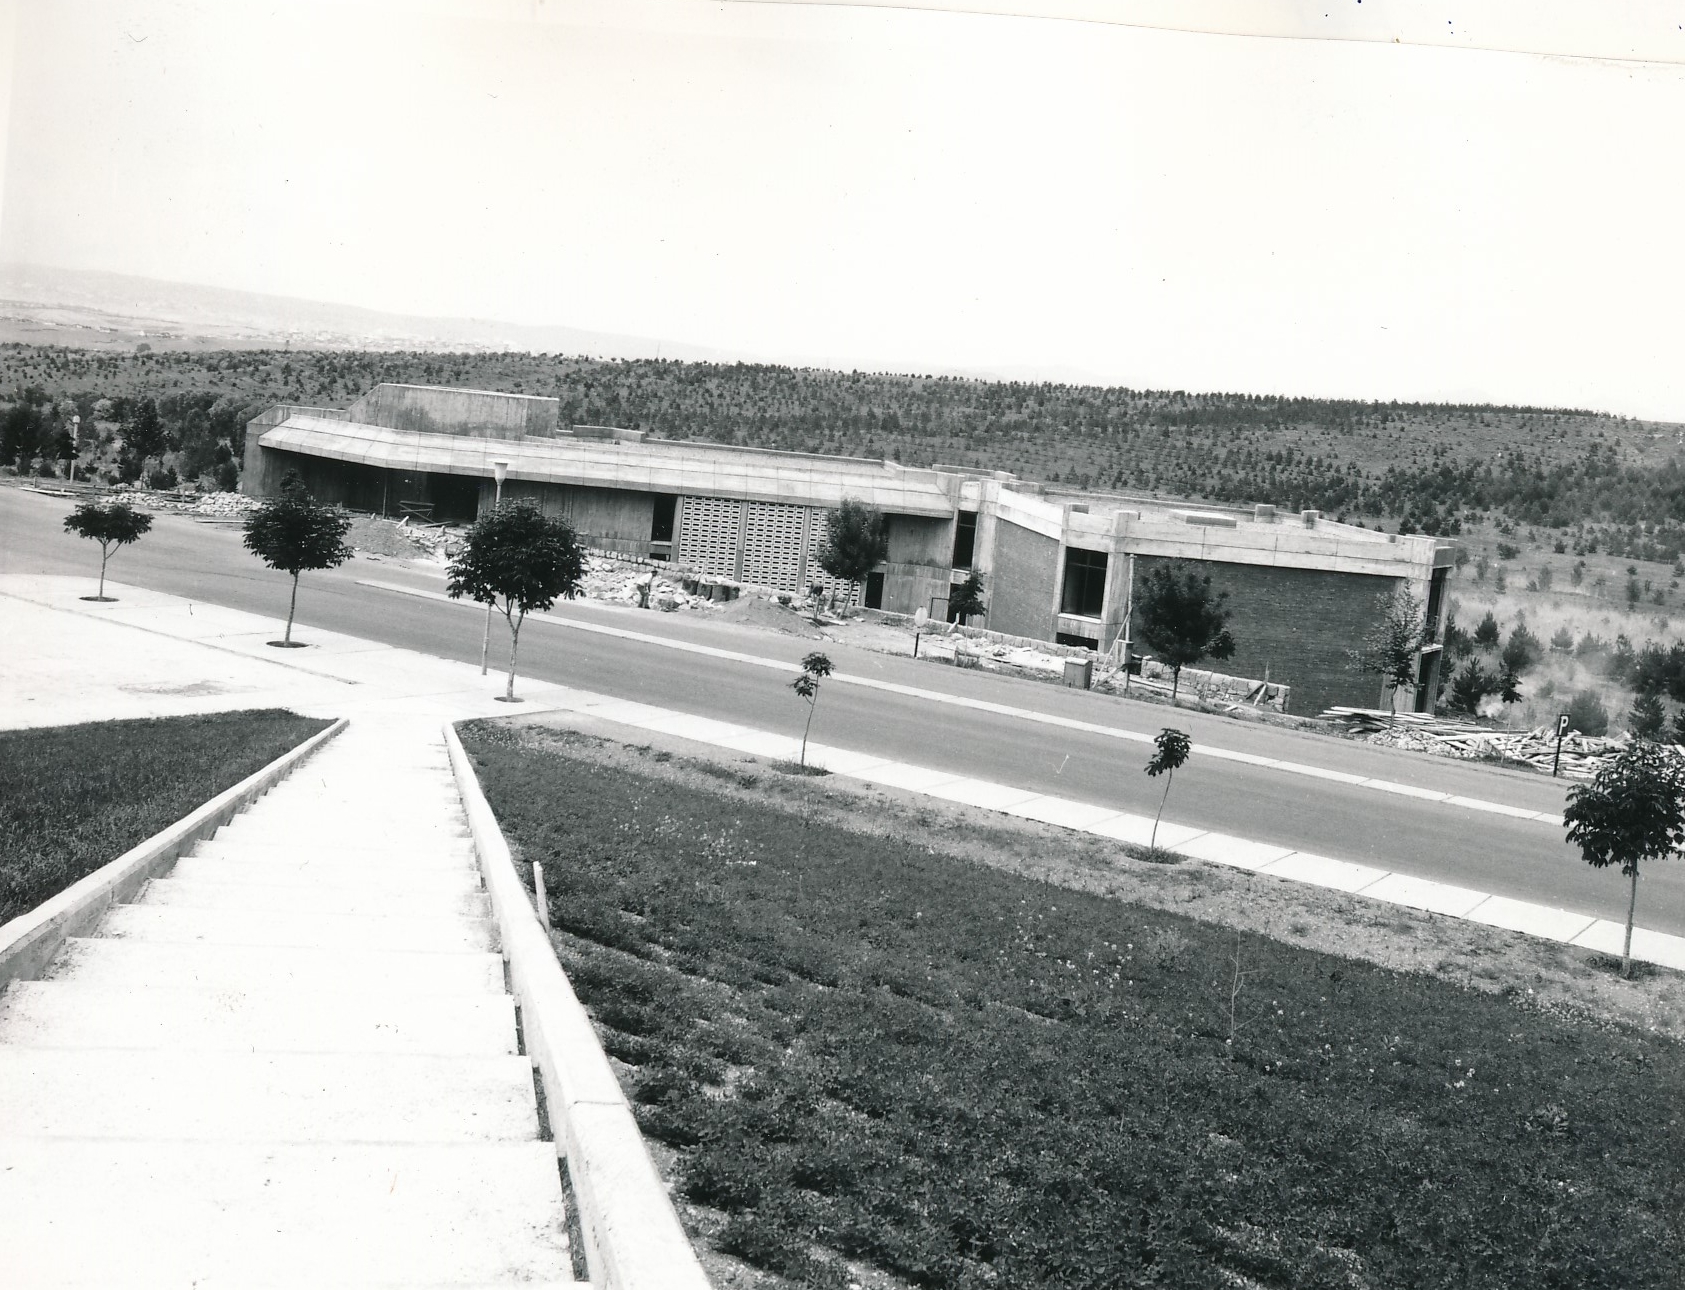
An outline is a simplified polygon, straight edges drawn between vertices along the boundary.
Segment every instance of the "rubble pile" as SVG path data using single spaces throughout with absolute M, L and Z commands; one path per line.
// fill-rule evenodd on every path
M 708 604 L 710 597 L 697 594 L 695 581 L 691 582 L 692 590 L 687 591 L 682 582 L 649 565 L 588 553 L 580 592 L 587 598 L 622 603 L 669 612 Z
M 1422 713 L 1334 707 L 1321 714 L 1322 719 L 1343 724 L 1349 734 L 1374 744 L 1467 760 L 1491 760 L 1524 765 L 1550 774 L 1557 753 L 1554 725 L 1516 732 Z M 1627 746 L 1631 736 L 1603 737 L 1587 736 L 1576 731 L 1565 735 L 1561 747 L 1560 776 L 1578 779 L 1591 779 L 1607 757 Z

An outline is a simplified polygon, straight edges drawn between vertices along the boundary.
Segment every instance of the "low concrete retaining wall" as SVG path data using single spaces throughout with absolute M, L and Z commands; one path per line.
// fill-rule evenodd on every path
M 598 1290 L 710 1290 L 708 1281 L 684 1231 L 586 1011 L 574 993 L 514 865 L 509 848 L 453 726 L 445 726 L 446 743 L 498 925 L 528 1053 L 542 1079 L 553 1132 L 568 1165 L 592 1285 Z
M 347 726 L 344 717 L 178 821 L 35 908 L 0 926 L 0 991 L 12 981 L 37 979 L 66 939 L 92 930 L 110 906 L 128 901 L 151 878 L 164 875 L 185 850 L 205 839 L 289 773 Z

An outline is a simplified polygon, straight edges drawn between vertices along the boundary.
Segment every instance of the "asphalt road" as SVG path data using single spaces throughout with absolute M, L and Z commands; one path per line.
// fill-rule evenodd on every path
M 1175 775 L 1166 819 L 1529 900 L 1624 920 L 1626 886 L 1617 873 L 1591 870 L 1552 826 L 1199 755 L 1199 743 L 1559 814 L 1566 786 L 1535 775 L 1390 751 L 1317 735 L 1180 711 L 1174 718 L 1197 743 L 1190 765 Z M 1141 813 L 1153 813 L 1163 784 L 1142 774 L 1148 751 L 1137 743 L 857 686 L 829 685 L 821 698 L 813 734 L 827 743 Z M 806 709 L 787 689 L 787 673 L 533 620 L 521 635 L 522 674 L 783 733 L 799 734 Z M 340 569 L 304 575 L 297 614 L 305 640 L 314 626 L 465 662 L 479 660 L 483 608 L 446 604 L 358 585 L 371 579 L 442 590 L 442 575 L 432 570 L 358 558 Z M 110 578 L 255 613 L 284 617 L 289 581 L 244 552 L 238 530 L 160 514 L 151 533 L 112 558 Z M 1171 719 L 1167 708 L 826 644 L 840 672 L 1151 734 Z M 61 530 L 67 500 L 0 487 L 0 574 L 95 574 L 98 548 Z M 558 616 L 795 663 L 815 643 L 688 616 L 564 601 L 553 612 Z M 1664 862 L 1642 882 L 1640 925 L 1685 935 L 1685 863 Z M 501 622 L 493 622 L 493 668 L 507 649 Z

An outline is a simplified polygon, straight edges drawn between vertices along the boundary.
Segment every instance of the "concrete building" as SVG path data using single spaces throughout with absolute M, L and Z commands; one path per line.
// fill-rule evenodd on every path
M 788 591 L 829 584 L 816 561 L 827 512 L 852 496 L 885 513 L 889 555 L 863 589 L 867 607 L 945 618 L 949 588 L 974 569 L 983 576 L 987 613 L 973 624 L 1006 634 L 1108 651 L 1135 635 L 1128 629 L 1134 585 L 1158 562 L 1195 561 L 1227 595 L 1238 651 L 1224 671 L 1292 685 L 1292 709 L 1310 715 L 1335 702 L 1371 706 L 1379 700 L 1375 680 L 1352 673 L 1345 660 L 1375 622 L 1380 598 L 1402 583 L 1427 605 L 1434 643 L 1423 651 L 1412 706 L 1425 710 L 1436 691 L 1452 545 L 1431 537 L 1391 535 L 1327 520 L 1314 512 L 1279 514 L 1270 505 L 1239 509 L 1112 493 L 1080 493 L 968 468 L 932 467 L 651 438 L 638 431 L 558 424 L 559 401 L 535 396 L 383 384 L 341 410 L 278 404 L 248 423 L 243 490 L 256 496 L 273 495 L 286 471 L 297 470 L 317 497 L 371 512 L 469 521 L 492 500 L 494 461 L 509 462 L 505 499 L 530 498 L 547 513 L 564 517 L 595 547 L 673 563 L 707 576 Z

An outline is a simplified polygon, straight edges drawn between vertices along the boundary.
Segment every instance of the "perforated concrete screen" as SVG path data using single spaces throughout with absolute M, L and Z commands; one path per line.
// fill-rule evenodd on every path
M 738 556 L 741 543 L 744 503 L 736 500 L 708 497 L 685 496 L 681 500 L 678 541 L 678 563 L 702 573 L 717 577 L 736 579 L 738 575 Z
M 800 589 L 808 508 L 802 507 L 750 502 L 745 505 L 741 580 L 746 583 L 793 591 Z

